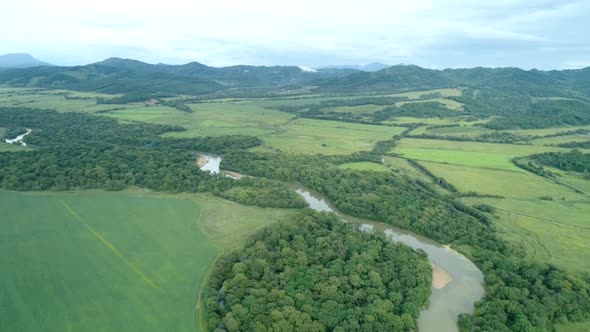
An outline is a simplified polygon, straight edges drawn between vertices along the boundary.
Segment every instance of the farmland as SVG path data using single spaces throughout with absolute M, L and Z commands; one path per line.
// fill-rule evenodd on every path
M 0 207 L 4 217 L 0 232 L 2 239 L 1 250 L 12 254 L 0 257 L 3 282 L 0 288 L 0 311 L 3 318 L 0 324 L 0 331 L 40 331 L 91 330 L 95 331 L 154 330 L 194 331 L 196 318 L 195 307 L 200 283 L 214 258 L 221 251 L 235 247 L 262 225 L 278 220 L 287 215 L 289 211 L 246 207 L 206 195 L 178 196 L 162 195 L 141 191 L 118 193 L 89 192 L 45 193 L 19 193 L 0 191 Z
M 461 200 L 472 205 L 485 203 L 496 207 L 495 219 L 505 237 L 525 246 L 530 258 L 542 261 L 548 261 L 571 271 L 590 271 L 590 262 L 586 259 L 590 253 L 585 239 L 590 231 L 586 217 L 590 212 L 590 201 L 589 197 L 553 181 L 525 171 L 515 166 L 511 161 L 514 157 L 550 151 L 560 151 L 568 149 L 541 146 L 445 141 L 441 140 L 403 139 L 394 150 L 405 157 L 418 160 L 435 175 L 443 178 L 453 185 L 461 192 L 474 192 L 478 194 L 499 196 L 504 198 L 490 198 L 468 197 Z M 572 175 L 563 179 L 579 186 L 587 185 L 588 181 Z
M 590 215 L 590 181 L 581 174 L 545 167 L 560 177 L 556 179 L 545 178 L 517 166 L 511 161 L 516 157 L 548 152 L 570 151 L 556 144 L 588 140 L 585 133 L 564 134 L 569 131 L 590 129 L 587 125 L 529 129 L 494 130 L 481 126 L 494 118 L 456 115 L 465 110 L 462 103 L 452 98 L 462 96 L 461 89 L 437 89 L 377 95 L 334 95 L 312 94 L 288 97 L 187 99 L 183 95 L 161 101 L 187 100 L 188 111 L 181 111 L 172 104 L 135 102 L 103 105 L 97 101 L 121 96 L 89 92 L 0 88 L 0 105 L 56 110 L 64 115 L 73 112 L 116 119 L 113 123 L 181 126 L 185 131 L 167 132 L 161 136 L 170 139 L 194 139 L 232 135 L 255 136 L 262 144 L 241 152 L 267 159 L 271 155 L 284 160 L 291 167 L 276 172 L 283 175 L 323 173 L 324 169 L 315 169 L 315 161 L 322 160 L 336 168 L 329 174 L 354 174 L 358 182 L 344 181 L 342 195 L 355 195 L 361 186 L 390 174 L 433 188 L 442 199 L 456 200 L 469 206 L 491 205 L 495 212 L 487 213 L 499 237 L 524 250 L 528 262 L 550 263 L 572 274 L 590 272 L 588 237 L 590 230 L 586 216 Z M 97 330 L 189 330 L 204 324 L 195 309 L 200 284 L 211 271 L 210 265 L 221 252 L 242 247 L 250 234 L 276 221 L 291 216 L 294 210 L 247 207 L 206 194 L 169 194 L 127 189 L 119 193 L 102 192 L 28 193 L 0 192 L 0 210 L 14 221 L 3 225 L 2 237 L 18 240 L 2 242 L 1 249 L 17 254 L 2 258 L 2 266 L 17 266 L 6 270 L 10 280 L 0 290 L 12 305 L 1 304 L 2 316 L 15 317 L 0 325 L 2 329 L 33 331 L 44 325 L 50 330 L 78 330 L 90 325 Z M 409 99 L 394 105 L 439 102 L 458 113 L 448 117 L 400 116 L 380 121 L 342 121 L 302 116 L 297 108 L 337 101 L 368 100 L 376 97 L 404 97 Z M 325 107 L 318 110 L 320 115 L 372 115 L 392 106 L 367 103 L 362 105 Z M 349 209 L 361 208 L 363 202 L 373 202 L 368 217 L 389 215 L 379 207 L 395 199 L 383 199 L 369 187 L 357 200 L 350 199 Z M 488 135 L 514 138 L 513 144 L 483 142 Z M 378 155 L 371 151 L 377 143 L 390 140 L 394 142 Z M 0 152 L 21 151 L 23 147 L 0 144 Z M 450 244 L 469 256 L 473 247 Z M 26 302 L 31 293 L 35 294 L 36 304 Z M 233 192 L 245 192 L 250 189 L 232 188 Z M 584 329 L 583 323 L 569 326 Z M 307 163 L 308 169 L 299 169 L 299 165 Z M 50 265 L 52 257 L 62 258 Z M 411 216 L 418 209 L 404 212 Z M 280 106 L 294 106 L 291 111 Z M 273 172 L 283 165 L 273 165 Z M 110 285 L 106 292 L 102 283 Z M 419 222 L 431 222 L 426 217 Z

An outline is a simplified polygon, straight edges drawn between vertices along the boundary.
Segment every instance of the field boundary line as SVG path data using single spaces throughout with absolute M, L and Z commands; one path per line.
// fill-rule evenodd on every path
M 546 219 L 529 215 L 509 211 L 496 208 L 496 210 L 502 213 L 515 216 L 521 216 L 530 218 L 538 220 L 543 222 L 560 226 L 570 227 L 587 231 L 590 231 L 590 228 L 588 228 L 580 226 L 567 224 L 558 222 L 548 219 Z
M 66 203 L 64 201 L 60 201 L 72 217 L 86 227 L 93 235 L 96 238 L 101 242 L 108 248 L 118 257 L 133 271 L 141 277 L 147 284 L 156 289 L 161 289 L 158 285 L 134 264 L 127 259 L 117 248 L 92 227 L 74 210 Z

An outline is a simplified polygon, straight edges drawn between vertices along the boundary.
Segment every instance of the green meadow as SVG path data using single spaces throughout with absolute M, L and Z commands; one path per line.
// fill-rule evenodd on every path
M 475 192 L 479 194 L 498 195 L 504 198 L 462 198 L 466 203 L 473 204 L 485 203 L 494 206 L 497 210 L 494 219 L 505 237 L 523 245 L 531 259 L 550 262 L 571 271 L 590 271 L 590 263 L 587 259 L 590 255 L 590 249 L 586 240 L 590 233 L 590 226 L 586 217 L 590 214 L 590 200 L 589 196 L 575 192 L 571 186 L 585 190 L 590 187 L 589 181 L 573 174 L 562 174 L 560 180 L 568 184 L 567 186 L 520 169 L 510 163 L 513 157 L 554 150 L 558 151 L 563 149 L 526 145 L 497 144 L 474 142 L 459 142 L 435 140 L 403 139 L 394 150 L 405 157 L 418 160 L 434 174 L 445 179 L 461 192 Z
M 2 277 L 0 288 L 0 331 L 194 331 L 198 317 L 195 308 L 202 279 L 218 254 L 241 243 L 260 226 L 274 221 L 293 212 L 282 210 L 247 207 L 205 195 L 189 195 L 183 196 L 159 195 L 147 192 L 107 192 L 23 193 L 0 191 L 0 209 L 3 213 L 0 248 L 5 254 L 0 257 L 0 270 Z

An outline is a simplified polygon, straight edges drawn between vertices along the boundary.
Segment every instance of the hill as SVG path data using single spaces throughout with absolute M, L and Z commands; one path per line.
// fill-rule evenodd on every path
M 29 54 L 25 53 L 12 53 L 0 55 L 0 68 L 26 68 L 40 66 L 53 66 L 50 64 L 36 59 Z

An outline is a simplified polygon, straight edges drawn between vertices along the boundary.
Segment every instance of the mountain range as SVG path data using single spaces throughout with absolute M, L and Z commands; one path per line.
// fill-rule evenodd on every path
M 320 93 L 353 93 L 374 94 L 438 88 L 473 87 L 479 89 L 492 89 L 511 92 L 522 91 L 532 96 L 570 96 L 575 95 L 590 96 L 590 68 L 553 71 L 525 70 L 517 68 L 481 68 L 432 70 L 413 65 L 398 65 L 371 72 L 347 68 L 325 68 L 312 71 L 295 66 L 253 66 L 241 65 L 218 68 L 195 62 L 180 65 L 150 64 L 130 59 L 110 58 L 103 61 L 83 66 L 66 67 L 39 65 L 35 67 L 7 69 L 0 71 L 0 84 L 114 93 L 129 93 L 138 91 L 159 96 L 179 94 L 197 95 L 214 93 L 235 96 L 262 96 L 287 90 L 291 91 L 304 87 Z M 29 61 L 30 64 L 39 62 Z

